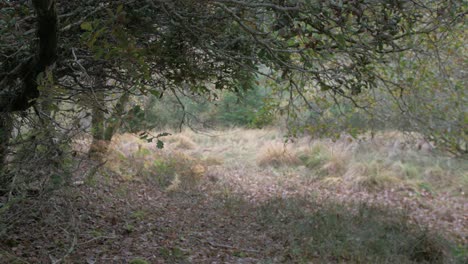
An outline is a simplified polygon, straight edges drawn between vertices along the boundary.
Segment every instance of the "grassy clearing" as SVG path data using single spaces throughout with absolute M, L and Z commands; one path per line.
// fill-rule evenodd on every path
M 106 169 L 125 179 L 128 184 L 156 185 L 162 189 L 169 199 L 175 199 L 177 211 L 202 212 L 200 217 L 211 219 L 232 219 L 242 214 L 249 219 L 239 223 L 235 222 L 223 223 L 219 234 L 211 238 L 209 245 L 226 245 L 222 254 L 230 254 L 228 263 L 241 263 L 244 258 L 254 257 L 256 263 L 464 263 L 467 256 L 465 214 L 460 211 L 467 188 L 467 169 L 463 162 L 412 147 L 412 141 L 397 132 L 378 135 L 372 140 L 356 140 L 346 136 L 336 141 L 320 139 L 301 138 L 286 144 L 280 132 L 272 130 L 248 130 L 236 129 L 202 134 L 186 131 L 165 138 L 165 149 L 159 150 L 154 145 L 127 134 L 117 136 L 110 147 Z M 211 242 L 224 234 L 226 226 L 234 225 L 252 236 L 262 236 L 273 245 L 258 245 L 258 250 L 244 251 L 245 235 L 234 236 L 240 248 L 234 248 L 230 239 L 221 243 Z M 159 248 L 158 254 L 168 261 L 176 262 L 194 257 L 184 250 L 179 252 L 177 246 Z M 146 221 L 151 215 L 151 210 L 131 210 L 129 224 L 122 228 L 132 234 L 138 233 L 137 221 Z M 183 216 L 185 220 L 195 221 L 188 228 L 203 226 L 200 232 L 209 227 L 191 216 Z M 197 204 L 193 197 L 208 197 L 210 206 Z M 131 187 L 117 193 L 121 199 L 132 194 Z M 194 206 L 201 206 L 196 210 L 187 210 Z M 171 227 L 178 220 L 171 220 Z M 215 220 L 209 226 L 217 226 Z
M 353 188 L 364 189 L 371 191 L 401 187 L 419 189 L 423 188 L 427 191 L 436 192 L 448 191 L 456 195 L 463 195 L 468 188 L 468 168 L 463 160 L 458 160 L 437 154 L 435 150 L 420 149 L 420 142 L 405 138 L 402 134 L 394 132 L 388 132 L 378 136 L 371 140 L 356 140 L 349 137 L 344 137 L 334 142 L 330 140 L 310 140 L 300 139 L 296 143 L 284 144 L 277 140 L 271 140 L 263 143 L 264 147 L 260 149 L 257 159 L 258 165 L 276 167 L 284 166 L 295 167 L 303 165 L 310 169 L 309 177 L 322 180 L 327 183 L 334 182 L 341 184 L 346 184 Z
M 169 191 L 174 191 L 180 188 L 189 188 L 197 185 L 199 181 L 203 178 L 206 170 L 205 166 L 210 165 L 214 163 L 213 159 L 201 160 L 179 150 L 182 149 L 186 151 L 195 147 L 195 143 L 188 137 L 181 135 L 171 136 L 168 141 L 169 146 L 167 150 L 159 150 L 152 144 L 144 141 L 135 136 L 128 134 L 123 135 L 119 135 L 114 138 L 107 154 L 105 168 L 127 180 L 132 181 L 148 180 L 155 183 Z

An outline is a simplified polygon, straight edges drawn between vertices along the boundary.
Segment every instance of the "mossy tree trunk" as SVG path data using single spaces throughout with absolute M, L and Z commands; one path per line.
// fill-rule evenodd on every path
M 7 165 L 6 160 L 8 154 L 9 144 L 10 139 L 13 126 L 12 125 L 12 119 L 10 114 L 0 113 L 0 191 L 6 189 L 11 181 L 4 177 L 7 175 L 4 173 Z
M 104 101 L 104 95 L 101 93 L 96 93 L 96 101 L 93 105 L 92 112 L 92 118 L 91 129 L 92 141 L 89 152 L 89 156 L 92 158 L 97 158 L 103 153 L 107 152 L 103 150 L 101 145 L 104 140 L 104 131 L 105 115 L 104 110 L 98 105 Z
M 2 177 L 5 167 L 5 160 L 8 154 L 8 147 L 12 130 L 12 113 L 20 111 L 25 111 L 35 104 L 40 94 L 37 79 L 39 75 L 52 67 L 57 59 L 58 35 L 58 21 L 56 0 L 33 0 L 32 3 L 36 12 L 36 33 L 37 37 L 33 40 L 37 45 L 30 45 L 36 48 L 30 57 L 18 62 L 16 66 L 0 78 L 0 172 Z M 5 179 L 0 179 L 3 183 Z
M 128 93 L 124 93 L 119 99 L 114 109 L 113 116 L 107 121 L 107 125 L 104 132 L 104 140 L 109 142 L 113 139 L 112 138 L 117 131 L 120 127 L 122 122 L 122 118 L 124 114 L 125 110 L 125 106 L 126 106 L 129 99 L 129 95 Z
M 94 159 L 102 159 L 107 152 L 111 141 L 113 136 L 117 132 L 121 125 L 122 117 L 124 113 L 126 105 L 129 99 L 129 93 L 124 93 L 119 99 L 116 104 L 110 117 L 106 118 L 105 116 L 104 109 L 103 109 L 96 105 L 93 107 L 92 116 L 92 132 L 93 140 L 89 152 L 89 156 Z M 102 102 L 104 101 L 104 97 L 101 93 L 98 97 L 98 100 Z
M 32 2 L 37 15 L 36 19 L 37 21 L 37 48 L 34 55 L 20 63 L 6 75 L 0 79 L 0 86 L 2 89 L 0 92 L 0 112 L 10 113 L 17 111 L 22 111 L 26 110 L 36 103 L 36 99 L 39 97 L 40 93 L 38 88 L 37 77 L 54 64 L 57 58 L 58 34 L 58 19 L 56 7 L 56 0 L 33 0 Z M 19 88 L 16 84 L 19 78 L 22 84 Z

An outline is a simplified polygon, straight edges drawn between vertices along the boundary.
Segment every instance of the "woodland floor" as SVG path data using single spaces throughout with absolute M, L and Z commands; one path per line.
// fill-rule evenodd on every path
M 222 160 L 222 164 L 204 165 L 203 175 L 196 183 L 186 184 L 172 192 L 147 177 L 129 177 L 101 168 L 90 181 L 86 176 L 96 163 L 86 160 L 74 174 L 74 184 L 54 192 L 47 200 L 39 198 L 22 200 L 10 208 L 5 216 L 16 221 L 9 226 L 5 226 L 6 233 L 0 237 L 0 263 L 376 263 L 413 262 L 440 263 L 463 262 L 466 258 L 466 250 L 468 231 L 468 208 L 466 196 L 462 190 L 456 195 L 451 192 L 432 193 L 403 187 L 383 189 L 379 191 L 358 190 L 339 184 L 332 184 L 304 177 L 309 171 L 303 166 L 274 168 L 257 166 L 255 156 L 257 151 L 252 143 L 254 137 L 237 142 L 231 138 L 231 146 L 221 139 L 214 143 L 203 143 L 198 135 L 197 147 L 182 151 L 200 159 L 215 158 Z M 386 249 L 368 249 L 375 244 L 360 241 L 393 233 L 406 237 L 414 236 L 416 242 L 426 243 L 402 257 L 393 251 L 377 256 Z M 329 235 L 326 228 L 339 229 L 352 234 L 354 241 L 346 240 L 350 244 L 338 245 L 332 244 L 343 235 L 334 231 Z M 431 256 L 431 252 L 440 250 L 454 257 L 441 259 Z M 392 223 L 380 230 L 369 227 L 380 221 Z M 413 228 L 435 238 L 430 240 L 413 233 Z M 381 240 L 385 243 L 403 243 L 396 234 L 394 240 Z M 438 236 L 445 242 L 439 247 Z M 446 252 L 444 246 L 450 244 Z

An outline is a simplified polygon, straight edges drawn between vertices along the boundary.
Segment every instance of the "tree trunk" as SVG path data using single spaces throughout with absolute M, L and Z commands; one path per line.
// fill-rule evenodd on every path
M 4 177 L 4 171 L 7 165 L 6 160 L 8 153 L 8 149 L 9 141 L 11 136 L 12 128 L 12 119 L 10 115 L 11 114 L 0 113 L 0 189 L 4 189 L 9 184 L 9 180 Z
M 125 109 L 125 107 L 129 99 L 129 95 L 128 93 L 124 93 L 119 99 L 115 107 L 114 112 L 108 123 L 104 133 L 104 140 L 108 141 L 109 142 L 111 141 L 113 136 L 117 131 L 120 127 L 122 122 L 122 117 L 124 113 Z
M 91 135 L 92 133 L 93 140 L 90 147 L 89 153 L 89 157 L 93 159 L 100 159 L 107 151 L 107 147 L 104 141 L 105 121 L 104 110 L 98 105 L 104 101 L 104 97 L 103 93 L 97 93 L 96 98 L 97 102 L 93 105 L 92 114 Z
M 89 154 L 90 158 L 97 159 L 101 159 L 107 152 L 111 141 L 113 136 L 121 126 L 122 116 L 125 110 L 125 106 L 129 99 L 129 94 L 125 92 L 119 99 L 111 116 L 106 121 L 103 110 L 96 106 L 93 108 L 92 117 L 92 132 L 93 140 L 90 149 Z M 103 101 L 104 98 L 98 98 L 98 100 Z
M 56 8 L 56 0 L 33 0 L 33 5 L 37 15 L 37 38 L 34 40 L 37 41 L 37 46 L 36 53 L 31 57 L 21 62 L 7 74 L 0 79 L 0 172 L 4 170 L 5 161 L 8 151 L 8 145 L 11 135 L 12 127 L 11 112 L 26 110 L 35 104 L 36 100 L 40 95 L 37 81 L 38 75 L 54 64 L 57 58 L 58 34 L 58 18 Z M 21 80 L 21 84 L 17 85 L 17 79 Z
M 26 110 L 34 104 L 39 95 L 37 80 L 38 75 L 46 70 L 49 66 L 53 65 L 57 58 L 58 32 L 58 20 L 56 8 L 56 0 L 32 0 L 37 16 L 37 37 L 38 42 L 37 47 L 36 54 L 32 57 L 18 64 L 18 66 L 10 71 L 11 72 L 0 80 L 0 87 L 2 87 L 0 94 L 0 112 L 10 113 L 16 111 L 22 111 Z M 16 87 L 16 79 L 22 79 L 22 85 L 20 88 Z

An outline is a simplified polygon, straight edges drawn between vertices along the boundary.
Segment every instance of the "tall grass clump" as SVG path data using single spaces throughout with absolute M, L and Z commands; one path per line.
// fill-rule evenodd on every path
M 385 165 L 382 161 L 375 160 L 364 163 L 360 162 L 351 164 L 346 172 L 343 177 L 346 181 L 354 187 L 359 189 L 361 188 L 369 190 L 379 190 L 385 188 L 392 187 L 400 182 L 397 175 Z
M 317 168 L 323 165 L 328 161 L 329 161 L 332 155 L 327 145 L 321 142 L 314 142 L 311 147 L 307 148 L 301 150 L 298 155 L 300 160 L 302 161 L 305 166 L 311 169 Z
M 284 166 L 293 166 L 301 164 L 300 160 L 288 145 L 279 143 L 271 143 L 264 146 L 260 151 L 257 157 L 257 164 L 262 167 L 269 166 L 277 167 Z
M 172 135 L 167 139 L 168 143 L 172 146 L 175 146 L 175 148 L 185 150 L 190 150 L 196 148 L 197 145 L 196 144 L 189 136 L 182 134 L 175 134 L 177 135 Z
M 194 143 L 186 137 L 182 135 L 172 138 L 172 142 L 176 144 L 176 149 L 168 149 L 160 150 L 150 148 L 151 144 L 144 141 L 133 135 L 127 134 L 123 135 L 117 135 L 110 146 L 105 165 L 106 168 L 127 180 L 147 180 L 155 183 L 162 188 L 167 188 L 171 186 L 170 190 L 194 186 L 203 178 L 206 169 L 202 161 L 188 155 L 179 151 L 181 142 L 183 142 L 185 151 Z
M 312 143 L 309 147 L 303 147 L 296 152 L 303 165 L 310 169 L 315 176 L 333 178 L 337 179 L 343 175 L 346 170 L 351 158 L 351 153 L 348 146 L 345 144 L 321 141 L 317 140 Z

